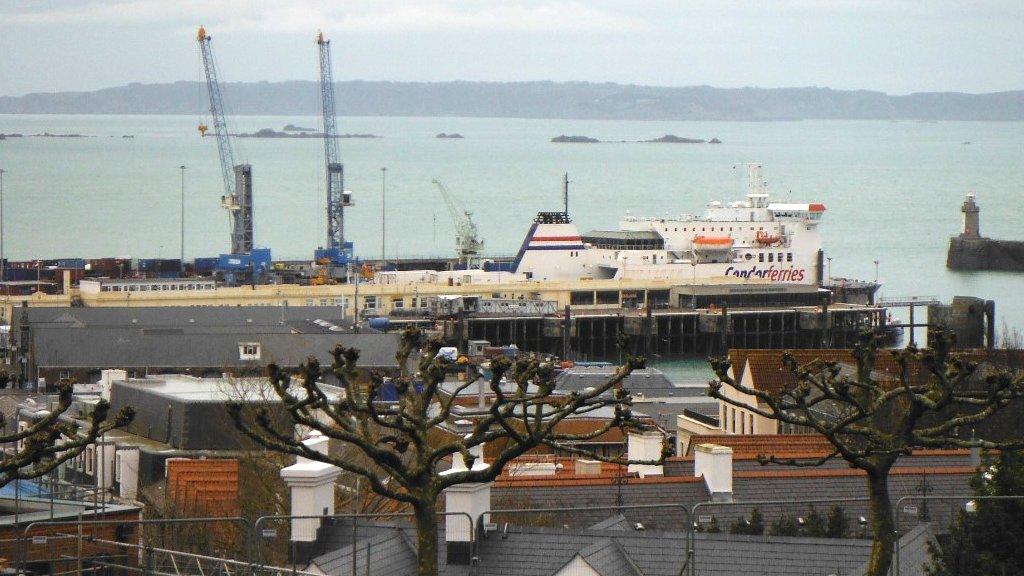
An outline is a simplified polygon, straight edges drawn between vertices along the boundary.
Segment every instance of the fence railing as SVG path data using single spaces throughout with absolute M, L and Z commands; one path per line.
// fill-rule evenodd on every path
M 382 525 L 412 533 L 412 513 L 366 513 L 322 515 L 265 515 L 254 520 L 238 517 L 101 520 L 42 520 L 28 524 L 14 540 L 0 541 L 0 545 L 17 547 L 13 560 L 22 574 L 47 563 L 54 574 L 130 574 L 180 576 L 313 574 L 299 560 L 292 528 L 296 521 L 311 520 L 343 532 L 340 546 L 350 546 L 341 574 L 362 574 L 370 561 L 369 535 L 363 530 L 380 530 Z M 641 537 L 643 531 L 658 532 L 672 548 L 669 552 L 673 576 L 694 576 L 708 572 L 729 550 L 731 536 L 716 532 L 774 537 L 821 537 L 821 562 L 848 563 L 836 573 L 849 571 L 849 549 L 859 549 L 866 559 L 871 550 L 868 498 L 747 500 L 533 508 L 493 508 L 474 517 L 466 513 L 439 513 L 437 519 L 461 517 L 469 537 L 469 575 L 481 574 L 481 567 L 493 562 L 505 538 L 535 533 L 561 539 L 564 545 L 580 552 L 603 538 L 622 539 Z M 902 496 L 893 504 L 896 523 L 893 576 L 903 576 L 909 560 L 920 561 L 921 546 L 914 535 L 915 555 L 902 549 L 903 537 L 926 521 L 941 531 L 983 501 L 1015 500 L 1024 504 L 1024 496 Z M 822 522 L 841 509 L 845 514 L 837 532 L 823 538 Z M 859 540 L 856 544 L 839 544 L 837 538 Z M 214 544 L 217 534 L 227 545 Z M 591 522 L 603 516 L 604 522 Z M 732 540 L 751 542 L 741 537 Z M 923 573 L 919 565 L 913 571 Z

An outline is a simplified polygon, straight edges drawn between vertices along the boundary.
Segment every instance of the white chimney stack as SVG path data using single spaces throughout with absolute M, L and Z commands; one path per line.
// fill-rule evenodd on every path
M 694 476 L 703 476 L 706 485 L 712 496 L 712 501 L 731 501 L 733 489 L 733 475 L 732 460 L 733 450 L 729 447 L 712 444 L 700 444 L 694 447 Z
M 102 389 L 101 390 L 101 398 L 109 402 L 111 398 L 112 386 L 113 382 L 122 382 L 127 380 L 127 373 L 125 370 L 113 369 L 109 369 L 105 370 L 101 370 L 101 377 L 100 381 Z
M 481 518 L 491 507 L 491 482 L 457 484 L 445 489 L 445 534 L 448 563 L 455 565 L 469 565 L 471 558 L 473 529 L 469 526 L 471 520 L 474 527 L 478 527 L 487 520 Z M 490 467 L 483 460 L 483 444 L 468 449 L 474 457 L 473 470 L 484 470 Z M 452 466 L 449 470 L 441 472 L 441 476 L 467 470 L 465 459 L 457 451 L 452 458 Z
M 295 464 L 281 470 L 280 475 L 289 488 L 291 497 L 291 516 L 328 516 L 334 514 L 334 482 L 341 473 L 341 469 L 333 465 L 299 456 Z M 292 519 L 291 540 L 298 542 L 312 542 L 316 540 L 317 531 L 321 523 L 320 518 Z M 311 449 L 324 454 L 327 454 L 328 437 L 317 434 L 302 442 Z
M 140 448 L 136 446 L 117 448 L 115 461 L 118 472 L 119 483 L 119 493 L 120 497 L 132 500 L 136 499 L 138 494 L 140 455 Z
M 630 461 L 657 461 L 661 459 L 664 439 L 661 433 L 656 431 L 629 431 L 627 441 L 627 456 Z M 664 476 L 663 464 L 628 464 L 627 470 L 630 474 L 635 472 L 642 478 L 648 476 Z

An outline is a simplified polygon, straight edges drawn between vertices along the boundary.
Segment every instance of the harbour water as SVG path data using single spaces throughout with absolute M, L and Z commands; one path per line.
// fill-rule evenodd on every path
M 761 161 L 775 198 L 824 202 L 829 209 L 822 229 L 831 275 L 875 279 L 875 259 L 883 296 L 932 295 L 945 299 L 962 293 L 996 300 L 998 322 L 1024 329 L 1024 276 L 1010 273 L 946 271 L 944 264 L 948 238 L 961 229 L 959 206 L 968 190 L 978 193 L 982 233 L 997 238 L 1024 238 L 1024 124 L 1008 122 L 813 121 L 793 122 L 638 122 L 461 118 L 339 118 L 340 132 L 377 134 L 383 138 L 340 140 L 348 187 L 357 205 L 346 211 L 346 231 L 360 257 L 381 257 L 382 167 L 386 167 L 386 256 L 450 255 L 455 235 L 448 214 L 430 180 L 437 178 L 472 211 L 485 238 L 485 253 L 513 254 L 536 211 L 561 209 L 561 173 L 571 174 L 570 211 L 582 230 L 613 227 L 626 210 L 638 215 L 700 213 L 707 201 L 742 198 L 746 176 L 739 163 Z M 9 138 L 0 142 L 0 168 L 5 169 L 5 254 L 12 259 L 71 256 L 177 257 L 179 253 L 179 165 L 185 165 L 186 257 L 211 256 L 227 250 L 228 222 L 218 203 L 222 193 L 215 141 L 198 137 L 199 116 L 0 116 L 0 133 L 80 133 L 89 138 Z M 235 139 L 236 157 L 254 165 L 256 243 L 273 249 L 275 258 L 307 258 L 324 237 L 322 143 L 315 139 Z M 289 124 L 318 127 L 314 117 L 232 117 L 232 131 L 247 132 Z M 722 140 L 722 144 L 652 144 L 635 142 L 667 135 Z M 591 136 L 614 144 L 555 144 L 548 141 L 559 134 Z M 463 134 L 464 139 L 436 139 L 439 132 Z

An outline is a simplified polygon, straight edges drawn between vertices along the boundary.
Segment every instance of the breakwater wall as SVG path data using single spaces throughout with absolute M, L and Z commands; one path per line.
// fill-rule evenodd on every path
M 1024 241 L 995 240 L 991 238 L 958 236 L 951 238 L 947 255 L 947 268 L 955 270 L 987 270 L 1024 272 Z

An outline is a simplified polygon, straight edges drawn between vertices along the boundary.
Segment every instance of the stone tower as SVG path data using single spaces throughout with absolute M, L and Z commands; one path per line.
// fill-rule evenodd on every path
M 964 228 L 961 236 L 976 238 L 980 237 L 980 223 L 979 214 L 980 210 L 975 201 L 975 194 L 969 193 L 961 208 L 964 215 Z

